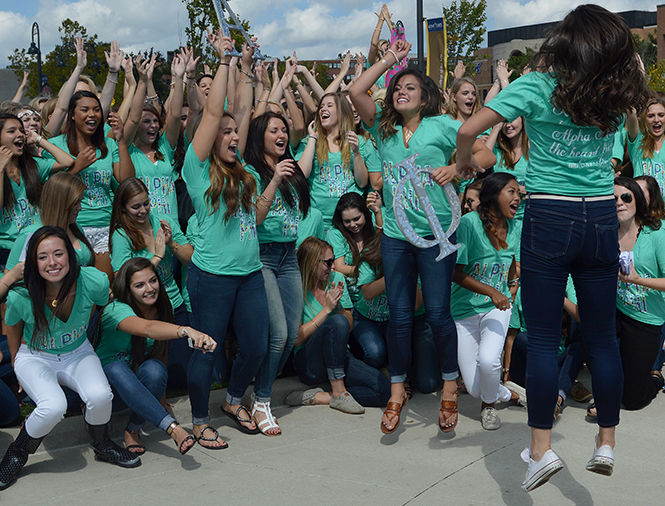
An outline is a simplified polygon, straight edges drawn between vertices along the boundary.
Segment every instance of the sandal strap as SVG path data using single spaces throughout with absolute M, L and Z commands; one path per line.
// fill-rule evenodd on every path
M 235 415 L 236 419 L 240 422 L 245 423 L 252 423 L 251 414 L 247 408 L 242 405 L 236 410 Z M 244 411 L 247 415 L 247 417 L 241 417 L 240 413 Z
M 394 402 L 388 402 L 388 403 L 385 410 L 384 409 L 384 414 L 396 415 L 400 415 L 403 404 L 396 402 L 392 401 Z
M 217 430 L 209 425 L 206 425 L 205 427 L 201 429 L 200 434 L 198 438 L 198 440 L 208 441 L 212 442 L 213 441 L 217 441 L 219 437 L 219 434 Z M 205 430 L 209 430 L 213 432 L 214 436 L 213 438 L 204 437 Z
M 448 413 L 457 413 L 458 411 L 458 405 L 457 401 L 442 400 L 441 402 L 441 406 L 440 411 Z
M 266 424 L 270 425 L 265 429 L 267 430 L 275 428 L 280 428 L 275 419 L 270 409 L 270 402 L 261 402 L 255 401 L 253 407 L 251 417 L 252 415 L 252 419 L 258 426 L 261 430 Z M 254 417 L 256 411 L 263 413 L 265 415 L 265 419 L 260 422 L 257 422 Z

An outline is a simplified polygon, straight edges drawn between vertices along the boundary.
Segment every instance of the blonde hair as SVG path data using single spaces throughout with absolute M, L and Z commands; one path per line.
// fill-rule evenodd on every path
M 50 225 L 57 226 L 66 230 L 69 228 L 69 219 L 72 207 L 83 197 L 85 190 L 85 185 L 80 178 L 66 172 L 60 172 L 50 177 L 44 185 L 42 191 L 40 202 L 40 217 L 43 225 Z
M 348 133 L 354 131 L 353 114 L 349 104 L 345 98 L 339 93 L 327 93 L 321 99 L 315 115 L 315 124 L 316 130 L 319 134 L 316 144 L 316 157 L 319 164 L 323 164 L 327 161 L 330 150 L 326 133 L 321 123 L 319 112 L 321 105 L 326 97 L 334 97 L 337 110 L 337 119 L 338 133 L 337 140 L 342 158 L 343 166 L 347 168 L 351 167 L 351 149 L 348 140 Z
M 315 273 L 319 262 L 323 259 L 324 255 L 327 250 L 333 251 L 332 247 L 328 242 L 313 236 L 306 239 L 298 248 L 297 253 L 297 257 L 302 279 L 302 286 L 304 294 L 311 292 L 315 289 L 318 281 L 315 276 Z M 306 294 L 305 299 L 307 300 Z
M 53 134 L 47 130 L 46 126 L 47 126 L 49 121 L 49 117 L 54 113 L 57 102 L 57 98 L 53 98 L 44 103 L 41 111 L 42 131 L 42 135 L 47 138 L 53 137 Z
M 654 154 L 656 141 L 649 132 L 646 125 L 646 117 L 649 108 L 653 105 L 662 105 L 665 109 L 665 99 L 655 97 L 650 99 L 649 99 L 639 118 L 640 129 L 643 135 L 640 147 L 643 152 L 644 158 L 651 158 Z
M 475 82 L 470 78 L 466 77 L 462 77 L 457 79 L 453 82 L 449 96 L 449 99 L 446 105 L 446 114 L 447 114 L 454 119 L 458 119 L 459 109 L 456 102 L 453 99 L 454 95 L 458 92 L 463 84 L 467 83 L 473 86 L 476 96 L 476 100 L 472 110 L 471 115 L 475 114 L 481 107 L 479 90 Z

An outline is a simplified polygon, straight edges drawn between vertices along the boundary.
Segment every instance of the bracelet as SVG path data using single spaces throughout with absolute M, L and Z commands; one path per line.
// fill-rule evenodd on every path
M 253 81 L 251 80 L 247 81 L 240 79 L 240 82 L 244 84 L 253 84 Z
M 241 68 L 240 67 L 240 72 L 248 77 L 252 80 L 254 79 L 254 76 L 250 73 L 246 72 Z
M 375 228 L 381 230 L 383 230 L 383 227 L 381 226 L 375 225 Z
M 222 66 L 227 66 L 228 68 L 229 64 L 228 62 L 226 63 L 222 62 L 222 63 L 219 64 Z
M 400 60 L 399 59 L 394 51 L 390 48 L 389 47 L 386 51 L 386 52 L 390 52 L 395 58 L 395 63 L 399 63 Z
M 265 99 L 261 100 L 263 99 L 259 99 L 257 102 L 257 103 L 261 103 L 263 102 L 267 103 L 267 100 Z
M 281 104 L 273 100 L 268 100 L 267 103 L 270 104 L 277 105 L 275 106 L 281 107 Z
M 186 74 L 187 79 L 190 80 L 194 80 L 195 78 L 195 73 L 193 74 Z
M 267 198 L 268 197 L 264 197 L 266 196 L 262 194 L 258 197 L 261 199 L 271 204 L 272 202 L 272 200 Z
M 388 61 L 384 58 L 380 60 L 381 63 L 387 66 L 392 66 L 387 62 Z
M 160 258 L 158 259 L 163 260 L 163 256 L 161 256 L 154 254 L 153 257 Z
M 313 139 L 316 141 L 318 140 L 318 136 L 310 135 L 308 135 L 308 138 Z
M 35 144 L 38 146 L 42 140 L 43 138 L 40 134 L 37 139 Z
M 114 70 L 116 71 L 109 69 L 109 74 L 113 74 L 117 75 L 119 74 L 119 70 Z
M 107 78 L 108 81 L 114 84 L 117 84 L 118 83 L 118 79 L 117 76 L 115 80 L 110 77 L 110 73 L 109 76 Z
M 156 94 L 152 96 L 146 96 L 146 101 L 152 101 L 157 99 L 158 97 L 158 95 Z

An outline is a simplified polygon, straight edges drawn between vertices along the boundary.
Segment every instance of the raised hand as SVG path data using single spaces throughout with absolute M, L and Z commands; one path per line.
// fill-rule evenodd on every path
M 366 200 L 367 206 L 372 213 L 376 214 L 380 211 L 382 203 L 381 197 L 377 191 L 373 191 L 368 193 Z
M 13 155 L 10 149 L 5 146 L 0 146 L 0 174 L 6 169 Z
M 291 159 L 286 159 L 281 161 L 275 166 L 273 178 L 272 178 L 275 182 L 279 184 L 285 178 L 287 178 L 293 175 L 295 171 L 295 161 Z
M 496 74 L 498 78 L 501 82 L 508 82 L 509 78 L 512 74 L 514 70 L 509 70 L 506 62 L 504 59 L 500 59 L 497 63 L 496 68 Z
M 333 284 L 325 293 L 325 299 L 324 308 L 328 313 L 332 313 L 336 308 L 343 294 L 343 290 L 344 286 L 340 280 L 337 284 Z
M 351 131 L 349 131 L 347 135 L 347 139 L 352 150 L 354 154 L 358 154 L 359 152 L 359 140 L 358 136 L 355 132 Z
M 84 39 L 79 37 L 74 39 L 74 45 L 76 53 L 77 58 L 77 62 L 76 67 L 82 71 L 86 67 L 87 63 L 87 53 L 84 46 Z
M 398 39 L 391 45 L 390 49 L 396 54 L 398 62 L 402 61 L 408 55 L 412 45 L 408 42 L 404 40 Z
M 182 78 L 185 74 L 186 66 L 185 56 L 182 51 L 179 54 L 175 55 L 172 61 L 171 66 L 171 71 L 172 75 L 178 78 Z
M 172 238 L 172 230 L 170 224 L 165 220 L 160 220 L 161 231 L 162 229 L 164 233 L 165 243 L 166 245 L 171 246 Z
M 129 85 L 133 86 L 136 82 L 133 72 L 134 65 L 131 57 L 125 57 L 122 62 L 121 66 L 125 75 L 125 80 Z
M 115 112 L 111 111 L 108 116 L 109 122 L 114 139 L 119 142 L 124 138 L 123 127 L 123 122 L 119 115 Z
M 163 259 L 164 255 L 166 251 L 166 241 L 164 229 L 160 227 L 156 235 L 155 240 L 155 253 L 154 251 L 155 256 L 161 257 L 160 260 Z
M 346 75 L 350 69 L 351 55 L 350 51 L 347 51 L 344 56 L 342 60 L 340 71 L 341 74 Z
M 120 50 L 119 45 L 117 41 L 110 41 L 110 48 L 109 52 L 104 52 L 105 57 L 110 71 L 116 73 L 119 71 L 124 57 L 124 53 Z

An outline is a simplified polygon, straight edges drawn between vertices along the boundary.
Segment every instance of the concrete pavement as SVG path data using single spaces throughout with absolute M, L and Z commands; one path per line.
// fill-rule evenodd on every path
M 499 409 L 503 427 L 493 432 L 482 431 L 479 420 L 480 402 L 466 394 L 460 397 L 460 421 L 454 433 L 442 434 L 437 427 L 438 396 L 417 394 L 406 406 L 400 427 L 394 435 L 383 435 L 379 429 L 381 410 L 375 407 L 358 416 L 343 414 L 324 406 L 289 408 L 280 403 L 286 393 L 301 386 L 295 377 L 275 382 L 273 411 L 285 433 L 281 436 L 245 435 L 236 430 L 218 409 L 225 391 L 214 391 L 211 396 L 213 423 L 230 445 L 228 449 L 210 452 L 197 445 L 182 458 L 169 437 L 149 424 L 149 436 L 143 438 L 147 448 L 142 467 L 128 470 L 96 461 L 89 447 L 81 416 L 64 419 L 28 462 L 16 484 L 0 493 L 0 503 L 25 505 L 118 504 L 164 505 L 169 504 L 295 505 L 378 504 L 384 505 L 487 504 L 528 505 L 576 504 L 587 505 L 661 504 L 665 495 L 664 476 L 665 396 L 662 392 L 650 406 L 638 412 L 623 412 L 617 435 L 615 474 L 609 478 L 588 472 L 583 468 L 591 455 L 596 427 L 584 421 L 584 406 L 574 402 L 565 409 L 553 431 L 553 446 L 567 466 L 547 484 L 527 495 L 519 488 L 527 467 L 518 456 L 529 440 L 525 409 L 517 407 Z M 174 413 L 190 429 L 187 397 L 175 399 Z M 113 434 L 120 441 L 127 414 L 114 415 Z M 19 430 L 0 430 L 0 448 L 3 452 Z

